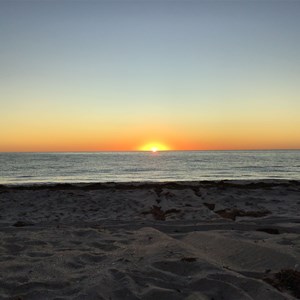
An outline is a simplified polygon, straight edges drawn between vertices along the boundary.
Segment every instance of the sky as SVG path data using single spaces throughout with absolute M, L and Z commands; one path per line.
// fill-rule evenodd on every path
M 300 149 L 300 1 L 258 1 L 250 0 L 232 1 L 170 0 L 74 1 L 70 0 L 10 1 L 0 0 L 0 151 L 125 151 L 148 150 L 155 146 L 159 150 Z

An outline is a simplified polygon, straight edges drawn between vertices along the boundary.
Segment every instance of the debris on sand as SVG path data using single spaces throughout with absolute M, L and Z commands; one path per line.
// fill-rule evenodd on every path
M 208 203 L 204 202 L 203 205 L 204 205 L 210 210 L 214 210 L 215 208 L 215 204 L 213 203 Z
M 178 209 L 174 209 L 176 208 L 169 209 L 165 211 L 162 210 L 160 206 L 153 205 L 150 211 L 145 212 L 141 213 L 145 215 L 148 214 L 152 214 L 153 218 L 156 220 L 160 220 L 165 221 L 167 215 L 174 213 L 178 213 L 181 211 Z
M 265 210 L 263 211 L 246 211 L 238 209 L 226 209 L 222 210 L 216 211 L 217 214 L 223 218 L 230 219 L 234 221 L 236 220 L 236 217 L 255 217 L 255 218 L 259 217 L 263 217 L 271 213 L 270 212 L 270 211 Z
M 290 291 L 296 298 L 300 299 L 300 272 L 295 270 L 289 269 L 284 269 L 277 273 L 273 274 L 274 277 L 270 278 L 265 278 L 264 281 L 268 283 L 280 291 Z
M 18 221 L 12 225 L 15 227 L 20 227 L 31 226 L 35 225 L 33 223 L 25 221 Z
M 280 234 L 279 230 L 275 228 L 259 228 L 257 229 L 256 230 L 256 231 L 263 232 L 265 232 L 269 234 Z
M 184 257 L 180 259 L 182 260 L 180 261 L 189 262 L 194 262 L 198 259 L 194 257 Z

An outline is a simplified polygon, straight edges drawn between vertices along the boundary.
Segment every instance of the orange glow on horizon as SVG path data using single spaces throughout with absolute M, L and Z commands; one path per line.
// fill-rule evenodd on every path
M 77 123 L 71 124 L 59 123 L 52 126 L 43 123 L 39 120 L 32 119 L 32 124 L 17 123 L 18 126 L 12 126 L 0 132 L 0 152 L 70 152 L 125 151 L 147 151 L 152 152 L 169 151 L 192 150 L 232 150 L 289 149 L 300 149 L 300 140 L 297 126 L 281 127 L 279 125 L 271 130 L 267 127 L 234 127 L 230 124 L 225 126 L 220 130 L 218 125 L 204 128 L 192 126 L 179 128 L 175 126 L 169 127 L 157 124 L 137 128 L 134 126 L 127 126 L 117 131 L 118 127 L 110 129 L 94 125 Z

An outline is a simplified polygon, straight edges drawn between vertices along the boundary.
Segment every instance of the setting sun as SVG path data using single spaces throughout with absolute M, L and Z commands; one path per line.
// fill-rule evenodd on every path
M 170 150 L 170 148 L 160 143 L 150 143 L 148 144 L 147 144 L 139 148 L 140 151 L 149 151 L 154 153 L 160 151 L 165 151 Z

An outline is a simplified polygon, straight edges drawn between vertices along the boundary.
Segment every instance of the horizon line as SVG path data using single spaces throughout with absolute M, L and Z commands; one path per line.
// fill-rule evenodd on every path
M 0 151 L 1 154 L 6 153 L 109 153 L 107 152 L 121 153 L 119 152 L 127 153 L 131 152 L 136 153 L 138 152 L 143 153 L 152 153 L 152 151 L 150 150 L 77 150 L 79 151 L 74 150 L 68 151 L 64 150 L 50 151 L 44 150 L 46 151 Z M 263 148 L 261 149 L 204 149 L 182 150 L 159 150 L 156 152 L 214 152 L 239 151 L 300 151 L 300 148 L 273 148 L 269 149 Z

